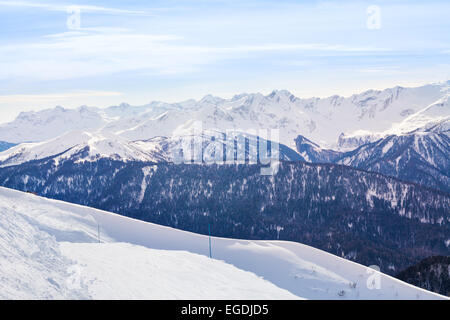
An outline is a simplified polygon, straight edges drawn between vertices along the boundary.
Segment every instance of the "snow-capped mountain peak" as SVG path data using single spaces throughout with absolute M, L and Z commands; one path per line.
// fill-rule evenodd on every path
M 199 101 L 199 105 L 200 104 L 218 105 L 221 104 L 225 99 L 218 97 L 216 97 L 210 94 L 206 95 Z

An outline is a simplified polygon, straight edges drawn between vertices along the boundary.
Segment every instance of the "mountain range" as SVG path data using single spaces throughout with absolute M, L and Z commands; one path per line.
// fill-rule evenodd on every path
M 417 131 L 400 135 L 390 135 L 374 142 L 370 142 L 348 152 L 339 152 L 327 149 L 323 149 L 315 143 L 302 136 L 297 137 L 296 142 L 298 151 L 303 158 L 312 163 L 330 163 L 341 164 L 369 171 L 376 172 L 395 177 L 405 181 L 413 182 L 450 193 L 450 141 L 449 130 L 436 132 L 430 131 Z
M 209 223 L 215 236 L 263 240 L 276 239 L 301 242 L 366 265 L 376 264 L 385 272 L 393 275 L 430 255 L 450 255 L 450 145 L 450 81 L 414 88 L 397 87 L 380 91 L 371 90 L 348 97 L 338 97 L 301 99 L 284 90 L 274 91 L 270 94 L 242 94 L 226 99 L 208 95 L 198 101 L 192 100 L 176 103 L 153 102 L 143 106 L 118 105 L 104 109 L 84 106 L 77 109 L 54 108 L 37 112 L 22 113 L 12 122 L 0 125 L 0 138 L 4 151 L 0 152 L 0 185 L 53 198 L 106 210 L 142 220 L 205 234 Z M 265 167 L 275 165 L 270 175 L 261 175 Z
M 376 172 L 444 191 L 450 192 L 449 138 L 450 126 L 450 82 L 413 88 L 397 87 L 380 91 L 371 90 L 346 98 L 336 96 L 324 99 L 300 99 L 285 91 L 274 91 L 266 96 L 259 94 L 239 94 L 228 100 L 209 95 L 198 101 L 192 100 L 173 104 L 154 102 L 141 107 L 124 104 L 103 109 L 84 106 L 73 110 L 60 107 L 36 112 L 21 113 L 15 121 L 0 125 L 0 140 L 6 141 L 0 147 L 7 150 L 0 153 L 0 167 L 15 165 L 56 155 L 53 160 L 67 159 L 81 150 L 88 150 L 80 160 L 106 158 L 127 161 L 182 162 L 235 162 L 244 161 L 256 163 L 260 160 L 260 145 L 273 150 L 265 153 L 266 158 L 282 160 L 342 164 L 369 171 Z M 276 130 L 276 134 L 269 133 Z
M 96 131 L 113 133 L 129 141 L 149 139 L 158 136 L 171 137 L 188 133 L 199 123 L 207 130 L 225 131 L 230 130 L 236 131 L 276 129 L 280 130 L 279 142 L 295 150 L 295 137 L 302 135 L 326 148 L 348 151 L 364 143 L 371 142 L 388 135 L 406 133 L 449 118 L 449 104 L 450 82 L 427 85 L 415 88 L 396 87 L 379 91 L 371 90 L 348 97 L 333 96 L 326 98 L 298 98 L 286 90 L 274 91 L 268 95 L 257 93 L 236 95 L 229 100 L 209 95 L 198 101 L 192 100 L 176 103 L 153 102 L 143 106 L 132 106 L 124 104 L 103 109 L 84 106 L 77 109 L 65 109 L 61 107 L 35 112 L 23 112 L 12 122 L 0 125 L 0 140 L 11 143 L 38 142 L 55 138 L 69 131 Z

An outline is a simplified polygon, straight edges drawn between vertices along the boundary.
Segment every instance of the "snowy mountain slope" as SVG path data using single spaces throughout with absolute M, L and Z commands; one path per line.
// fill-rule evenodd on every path
M 150 104 L 142 106 L 133 106 L 123 103 L 117 106 L 112 106 L 104 109 L 93 107 L 82 106 L 75 109 L 66 109 L 60 106 L 50 109 L 39 111 L 21 112 L 14 121 L 8 123 L 0 124 L 0 135 L 4 141 L 15 143 L 32 142 L 40 142 L 55 138 L 71 131 L 95 131 L 116 122 L 120 128 L 130 126 L 135 118 L 145 114 L 145 117 L 154 115 L 172 108 L 176 108 L 176 106 L 155 102 Z M 114 132 L 114 130 L 105 130 L 107 131 Z
M 366 144 L 350 152 L 343 154 L 343 156 L 335 161 L 336 163 L 343 164 L 362 169 L 381 173 L 399 178 L 406 181 L 416 182 L 422 185 L 450 192 L 450 136 L 446 133 L 424 132 L 415 132 L 415 133 L 399 135 L 391 135 L 372 143 Z
M 403 134 L 417 130 L 422 131 L 427 130 L 433 127 L 435 131 L 439 130 L 448 130 L 450 119 L 450 94 L 447 94 L 437 101 L 416 113 L 408 117 L 398 124 L 394 124 L 392 128 L 386 131 L 385 134 Z
M 85 131 L 73 131 L 53 139 L 47 141 L 34 143 L 23 143 L 0 153 L 0 166 L 5 166 L 16 165 L 30 161 L 43 159 L 52 157 L 56 164 L 65 159 L 75 159 L 78 161 L 93 161 L 100 158 L 106 158 L 119 159 L 123 161 L 135 160 L 136 161 L 160 161 L 161 157 L 158 153 L 149 151 L 147 152 L 142 150 L 131 142 L 126 141 L 116 135 L 107 133 L 92 133 Z
M 88 290 L 93 299 L 168 299 L 290 299 L 300 299 L 294 295 L 251 273 L 239 269 L 227 263 L 185 251 L 160 250 L 152 249 L 127 243 L 74 243 L 62 242 L 60 246 L 62 254 L 79 263 L 81 276 L 80 283 L 90 283 Z
M 343 153 L 329 149 L 322 149 L 319 145 L 315 143 L 303 136 L 299 135 L 295 140 L 296 145 L 296 149 L 298 152 L 306 161 L 314 163 L 332 163 L 338 158 L 342 156 Z
M 231 129 L 237 131 L 264 129 L 280 129 L 280 143 L 295 149 L 295 138 L 300 134 L 328 148 L 336 146 L 339 137 L 342 133 L 339 147 L 348 149 L 349 145 L 343 142 L 344 138 L 362 135 L 360 131 L 365 129 L 365 134 L 383 132 L 390 129 L 394 125 L 421 112 L 413 122 L 416 126 L 418 122 L 436 121 L 442 117 L 440 111 L 436 113 L 429 111 L 424 119 L 423 109 L 435 103 L 439 104 L 449 93 L 450 82 L 413 88 L 397 87 L 380 91 L 371 90 L 348 97 L 334 96 L 322 99 L 318 98 L 301 99 L 284 90 L 274 92 L 265 96 L 259 93 L 237 95 L 229 99 L 224 99 L 208 95 L 198 101 L 190 100 L 178 103 L 153 102 L 141 107 L 135 107 L 125 104 L 104 109 L 82 107 L 75 110 L 67 110 L 60 107 L 38 112 L 21 113 L 14 122 L 0 125 L 0 140 L 11 142 L 41 141 L 57 137 L 67 131 L 80 130 L 101 130 L 118 134 L 128 140 L 146 140 L 159 136 L 174 136 L 181 130 L 189 130 L 197 122 L 201 122 L 205 129 L 220 131 Z M 352 147 L 359 146 L 361 142 L 354 143 L 359 139 L 353 138 Z M 449 109 L 446 104 L 443 109 Z
M 258 159 L 262 158 L 292 161 L 300 161 L 304 160 L 298 153 L 282 144 L 265 139 L 259 136 L 238 132 L 229 132 L 225 133 L 209 130 L 205 130 L 200 134 L 180 135 L 169 137 L 157 137 L 146 140 L 133 141 L 133 144 L 144 151 L 154 151 L 161 155 L 161 158 L 171 162 L 180 162 L 189 163 L 194 158 L 197 162 L 212 163 L 223 163 L 224 159 L 228 163 L 244 163 L 246 159 L 251 163 L 257 163 Z
M 99 113 L 99 109 L 86 107 L 84 106 L 77 109 L 65 109 L 59 106 L 53 109 L 49 109 L 37 112 L 21 112 L 13 122 L 2 124 L 0 126 L 0 140 L 13 143 L 34 142 L 39 142 L 55 138 L 69 131 L 80 130 L 95 130 L 108 122 Z
M 128 141 L 117 135 L 104 131 L 91 133 L 86 131 L 73 131 L 51 140 L 35 143 L 23 143 L 0 153 L 0 167 L 18 165 L 30 161 L 52 158 L 57 165 L 64 160 L 74 159 L 78 161 L 88 160 L 93 161 L 102 158 L 110 158 L 123 161 L 133 160 L 138 161 L 171 162 L 191 162 L 191 158 L 204 163 L 223 162 L 224 158 L 232 162 L 248 160 L 253 163 L 257 163 L 261 150 L 272 150 L 271 154 L 266 156 L 266 158 L 294 161 L 304 160 L 297 152 L 283 145 L 269 141 L 257 136 L 235 132 L 224 134 L 220 132 L 206 131 L 197 135 L 180 135 L 167 138 L 160 136 L 146 140 Z
M 208 299 L 216 298 L 218 290 L 225 290 L 227 298 L 255 297 L 260 296 L 273 298 L 294 298 L 281 289 L 285 289 L 298 296 L 313 299 L 441 299 L 445 297 L 415 287 L 363 266 L 313 248 L 296 243 L 280 241 L 253 241 L 217 238 L 212 237 L 212 254 L 215 259 L 222 260 L 240 269 L 249 271 L 277 285 L 281 290 L 247 273 L 247 278 L 235 268 L 224 271 L 230 265 L 219 266 L 222 262 L 200 257 L 191 253 L 208 256 L 208 237 L 139 221 L 95 209 L 38 197 L 0 187 L 1 218 L 8 217 L 11 210 L 16 212 L 37 229 L 53 236 L 52 245 L 62 242 L 59 249 L 65 257 L 76 261 L 83 290 L 87 290 L 94 297 L 119 297 L 110 291 L 124 289 L 125 293 L 140 297 L 151 291 L 146 286 L 151 279 L 158 291 L 171 288 L 160 294 L 166 298 L 183 297 L 203 289 Z M 144 273 L 136 290 L 124 286 L 125 281 L 119 283 L 115 278 L 120 272 L 120 277 L 132 277 L 130 284 L 137 284 L 139 274 Z M 151 254 L 159 250 L 177 250 L 172 252 L 162 251 L 164 265 L 151 261 Z M 125 266 L 131 253 L 140 272 L 133 272 Z M 189 268 L 191 263 L 201 262 L 202 266 L 194 266 L 195 279 L 191 278 L 191 274 L 184 274 L 184 267 Z M 29 263 L 34 261 L 32 256 L 25 256 L 14 246 L 13 251 Z M 175 291 L 179 277 L 183 278 L 181 291 Z M 95 243 L 98 225 L 102 243 Z M 3 228 L 0 232 L 1 240 L 9 235 Z M 0 263 L 1 274 L 10 270 Z M 179 250 L 188 251 L 181 254 L 184 259 L 177 257 Z M 248 289 L 252 284 L 260 290 Z M 159 276 L 165 277 L 162 281 L 158 281 Z M 156 249 L 152 251 L 141 247 Z M 230 278 L 237 281 L 229 283 Z M 188 279 L 195 280 L 189 284 Z M 25 285 L 16 287 L 23 289 Z M 211 275 L 211 282 L 207 281 Z
M 446 92 L 443 97 L 419 111 L 408 116 L 400 122 L 394 122 L 390 128 L 384 131 L 372 132 L 365 130 L 358 130 L 349 134 L 341 134 L 338 139 L 338 148 L 347 150 L 354 148 L 367 143 L 374 142 L 382 138 L 393 135 L 403 135 L 408 133 L 428 131 L 441 132 L 448 132 L 450 128 L 450 95 Z
M 429 187 L 449 192 L 450 188 L 450 110 L 448 102 L 431 105 L 420 112 L 407 119 L 392 129 L 381 133 L 372 133 L 368 135 L 354 136 L 355 141 L 349 137 L 345 138 L 348 145 L 363 144 L 351 151 L 341 152 L 325 149 L 301 135 L 296 138 L 297 150 L 301 156 L 309 162 L 316 163 L 334 163 L 347 165 L 356 168 L 380 173 L 398 178 L 405 181 L 414 182 Z M 434 114 L 439 117 L 432 121 L 426 114 Z M 407 125 L 408 121 L 415 125 Z
M 443 133 L 447 133 L 447 135 L 450 131 L 450 119 L 446 119 L 441 121 L 433 122 L 428 123 L 427 125 L 413 132 L 420 131 L 430 132 Z
M 145 121 L 134 127 L 117 132 L 127 139 L 141 140 L 150 138 L 163 131 L 166 136 L 181 126 L 188 128 L 193 120 L 201 122 L 206 129 L 219 130 L 223 131 L 229 129 L 239 130 L 254 129 L 280 129 L 280 142 L 292 148 L 296 145 L 294 139 L 300 134 L 306 136 L 326 146 L 335 146 L 340 133 L 349 133 L 363 129 L 375 132 L 387 130 L 395 123 L 399 122 L 416 113 L 445 96 L 448 90 L 447 85 L 429 85 L 424 87 L 414 88 L 404 88 L 398 87 L 381 91 L 369 91 L 346 98 L 335 96 L 323 99 L 314 98 L 310 99 L 301 99 L 284 90 L 274 91 L 266 96 L 259 94 L 241 94 L 227 100 L 208 96 L 192 106 L 181 106 L 182 110 L 171 110 Z M 427 120 L 434 120 L 441 115 L 434 115 Z
M 87 209 L 84 214 L 74 213 L 70 208 L 60 209 L 47 200 L 35 198 L 29 195 L 13 193 L 6 189 L 0 189 L 0 278 L 0 299 L 205 299 L 294 299 L 298 297 L 249 272 L 244 271 L 224 262 L 210 259 L 204 256 L 184 251 L 157 250 L 129 243 L 120 243 L 102 233 L 102 243 L 97 243 L 97 223 Z M 132 233 L 133 229 L 127 231 Z

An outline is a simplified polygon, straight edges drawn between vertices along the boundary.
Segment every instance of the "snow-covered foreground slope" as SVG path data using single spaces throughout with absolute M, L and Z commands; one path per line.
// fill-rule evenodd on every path
M 301 297 L 312 299 L 440 299 L 444 297 L 410 285 L 360 265 L 316 249 L 298 243 L 279 241 L 252 241 L 217 238 L 212 237 L 212 252 L 214 259 L 206 258 L 209 253 L 208 237 L 140 221 L 99 210 L 40 197 L 0 187 L 0 279 L 0 298 L 120 298 L 253 299 L 287 299 Z M 100 226 L 100 243 L 98 243 L 98 230 Z
M 197 254 L 184 251 L 174 251 L 153 249 L 135 244 L 115 242 L 113 238 L 103 235 L 102 243 L 97 242 L 96 223 L 92 215 L 81 214 L 59 209 L 42 199 L 32 199 L 30 195 L 22 195 L 1 188 L 0 196 L 0 299 L 193 299 L 298 299 L 295 295 L 274 285 L 252 273 L 241 270 L 232 265 Z
M 79 273 L 81 277 L 80 284 L 87 284 L 88 290 L 92 298 L 97 299 L 239 299 L 299 299 L 286 290 L 277 287 L 268 281 L 261 278 L 252 273 L 241 270 L 227 263 L 190 252 L 152 249 L 127 243 L 76 243 L 62 242 L 61 247 L 62 254 L 77 262 L 77 269 L 72 269 Z

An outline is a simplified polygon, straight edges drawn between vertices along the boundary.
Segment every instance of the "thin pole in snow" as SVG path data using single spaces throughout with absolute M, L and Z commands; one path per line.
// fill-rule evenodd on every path
M 100 227 L 98 223 L 98 241 L 100 244 Z
M 210 224 L 208 224 L 209 241 L 209 257 L 212 258 L 211 247 L 211 231 Z

